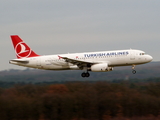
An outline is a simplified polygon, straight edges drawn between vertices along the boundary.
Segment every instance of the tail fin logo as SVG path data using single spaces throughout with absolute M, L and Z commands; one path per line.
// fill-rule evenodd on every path
M 18 43 L 15 47 L 15 51 L 17 56 L 18 57 L 20 58 L 29 57 L 31 53 L 31 49 L 23 42 Z

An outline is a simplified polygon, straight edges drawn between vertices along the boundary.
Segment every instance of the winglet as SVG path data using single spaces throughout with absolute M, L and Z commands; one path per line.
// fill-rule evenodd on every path
M 33 51 L 31 49 L 18 35 L 11 35 L 12 42 L 14 47 L 15 52 L 18 59 L 31 57 L 35 57 L 40 56 Z

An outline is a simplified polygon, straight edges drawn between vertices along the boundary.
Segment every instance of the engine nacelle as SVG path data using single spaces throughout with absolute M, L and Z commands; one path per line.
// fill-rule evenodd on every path
M 99 63 L 101 64 L 96 64 L 91 66 L 91 71 L 96 72 L 101 72 L 112 71 L 113 69 L 113 67 L 108 67 L 108 64 L 106 63 Z

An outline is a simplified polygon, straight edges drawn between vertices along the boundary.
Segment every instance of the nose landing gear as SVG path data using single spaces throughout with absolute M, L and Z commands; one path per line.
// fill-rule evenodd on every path
M 132 65 L 132 73 L 135 74 L 136 74 L 135 65 Z
M 136 74 L 136 70 L 132 70 L 132 73 L 135 74 Z

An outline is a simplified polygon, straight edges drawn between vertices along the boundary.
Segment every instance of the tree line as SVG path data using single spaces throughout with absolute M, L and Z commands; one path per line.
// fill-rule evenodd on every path
M 31 84 L 21 85 L 16 85 L 10 88 L 0 88 L 0 118 L 3 120 L 121 120 L 145 120 L 160 119 L 160 83 L 130 83 L 126 82 L 120 83 L 96 82 L 95 83 L 81 82 L 76 82 L 74 83 L 57 84 L 47 85 L 35 85 Z

